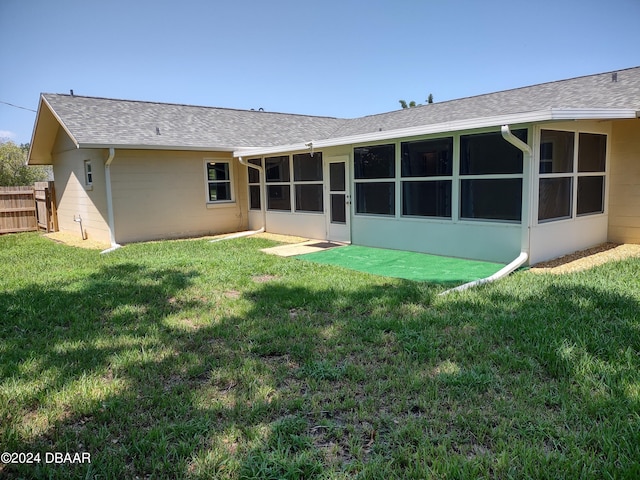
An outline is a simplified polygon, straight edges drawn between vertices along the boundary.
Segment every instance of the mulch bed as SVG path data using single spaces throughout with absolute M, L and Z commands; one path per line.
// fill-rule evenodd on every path
M 570 254 L 548 261 L 539 263 L 531 267 L 530 271 L 536 273 L 548 273 L 559 274 L 585 270 L 610 261 L 622 260 L 631 257 L 640 257 L 640 245 L 636 244 L 627 244 L 605 243 L 598 246 Z

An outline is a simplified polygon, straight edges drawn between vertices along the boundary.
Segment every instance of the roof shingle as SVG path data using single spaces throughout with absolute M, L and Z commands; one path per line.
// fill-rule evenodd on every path
M 575 78 L 432 104 L 353 119 L 346 119 L 255 111 L 65 95 L 59 94 L 43 94 L 43 98 L 78 143 L 87 146 L 122 146 L 158 148 L 236 149 L 246 147 L 264 147 L 295 144 L 311 140 L 322 140 L 413 127 L 433 125 L 467 119 L 490 117 L 556 108 L 623 108 L 640 110 L 640 67 Z

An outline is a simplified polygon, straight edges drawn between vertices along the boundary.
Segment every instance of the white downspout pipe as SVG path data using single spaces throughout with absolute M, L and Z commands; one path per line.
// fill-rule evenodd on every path
M 454 288 L 444 291 L 439 295 L 444 295 L 453 292 L 466 290 L 473 287 L 498 280 L 508 275 L 524 264 L 528 259 L 528 253 L 523 251 L 519 256 L 510 263 L 494 274 L 490 276 L 475 281 L 469 282 Z
M 107 212 L 110 235 L 110 239 L 111 247 L 101 252 L 102 254 L 110 252 L 121 247 L 121 245 L 117 244 L 115 234 L 115 224 L 113 208 L 110 167 L 115 155 L 115 149 L 111 146 L 109 149 L 109 155 L 105 163 L 105 180 L 106 188 Z
M 262 233 L 266 231 L 266 204 L 265 191 L 266 187 L 265 182 L 264 168 L 260 165 L 256 165 L 245 161 L 241 155 L 238 158 L 239 163 L 245 166 L 253 168 L 259 171 L 261 188 L 260 189 L 261 194 L 260 197 L 261 208 L 263 220 L 262 227 L 253 233 Z
M 439 295 L 445 295 L 452 292 L 463 291 L 473 287 L 498 280 L 508 275 L 526 263 L 529 258 L 529 239 L 528 230 L 529 220 L 527 214 L 527 218 L 523 218 L 523 223 L 526 223 L 526 236 L 523 232 L 523 238 L 521 244 L 521 251 L 518 257 L 493 275 L 475 281 L 469 282 L 454 288 L 444 291 Z M 529 161 L 532 157 L 533 152 L 530 146 L 518 138 L 514 136 L 510 130 L 508 125 L 501 126 L 501 132 L 504 139 L 522 151 L 524 155 L 528 155 Z
M 504 139 L 519 149 L 524 153 L 532 157 L 533 151 L 529 145 L 518 138 L 514 136 L 510 130 L 509 125 L 503 125 L 501 128 L 501 132 Z

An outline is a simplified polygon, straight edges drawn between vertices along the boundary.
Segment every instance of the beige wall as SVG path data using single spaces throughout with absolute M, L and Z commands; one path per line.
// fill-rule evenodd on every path
M 157 239 L 176 238 L 240 231 L 246 229 L 248 224 L 247 215 L 248 210 L 246 168 L 228 153 L 212 152 L 158 151 L 146 150 L 117 150 L 111 166 L 111 175 L 116 241 L 120 243 Z M 231 159 L 235 201 L 231 203 L 207 204 L 204 158 Z
M 609 220 L 608 233 L 609 241 L 620 243 L 640 243 L 640 120 L 613 121 L 613 129 L 610 156 L 609 201 Z
M 82 219 L 82 226 L 88 238 L 109 243 L 110 237 L 107 219 L 106 196 L 104 174 L 104 162 L 106 158 L 105 150 L 93 150 L 77 149 L 63 130 L 59 128 L 52 154 L 59 230 L 80 236 L 80 224 L 74 221 L 74 217 Z M 86 187 L 84 179 L 84 160 L 91 160 L 93 176 L 93 187 Z

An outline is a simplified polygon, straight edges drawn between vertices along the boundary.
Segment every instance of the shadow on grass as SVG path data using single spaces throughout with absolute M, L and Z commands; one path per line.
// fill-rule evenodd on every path
M 201 273 L 194 270 L 150 269 L 128 263 L 103 268 L 82 281 L 45 289 L 34 284 L 14 292 L 0 292 L 0 311 L 5 312 L 2 327 L 2 379 L 25 384 L 15 397 L 0 396 L 1 406 L 12 416 L 2 419 L 1 443 L 5 450 L 27 452 L 91 452 L 93 461 L 87 465 L 0 465 L 0 474 L 10 477 L 59 478 L 184 478 L 314 478 L 326 473 L 373 478 L 434 475 L 443 477 L 450 468 L 462 476 L 505 475 L 513 465 L 501 465 L 499 459 L 519 456 L 496 426 L 480 440 L 487 416 L 498 425 L 514 425 L 509 408 L 528 411 L 531 399 L 517 399 L 503 412 L 495 407 L 496 400 L 517 387 L 507 376 L 528 373 L 540 383 L 554 382 L 561 391 L 555 405 L 536 405 L 528 421 L 542 429 L 558 422 L 585 429 L 594 416 L 624 446 L 612 448 L 594 432 L 576 434 L 573 456 L 589 465 L 594 478 L 609 472 L 631 472 L 639 449 L 628 426 L 616 424 L 620 412 L 630 415 L 640 407 L 631 389 L 640 384 L 637 353 L 640 337 L 637 299 L 619 292 L 568 283 L 544 285 L 530 294 L 509 295 L 496 286 L 437 302 L 435 287 L 401 280 L 352 290 L 302 287 L 279 279 L 250 286 L 240 295 L 190 298 L 186 293 Z M 562 455 L 534 443 L 529 447 L 533 465 L 515 463 L 521 474 L 537 475 L 534 466 L 547 465 L 546 477 L 556 468 L 577 468 Z M 520 448 L 539 438 L 524 432 Z M 466 419 L 475 419 L 478 425 L 460 425 Z M 219 316 L 220 311 L 241 312 Z M 545 421 L 534 418 L 541 411 Z

